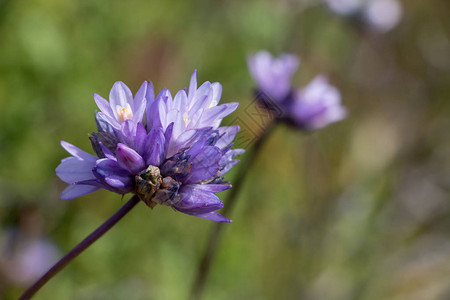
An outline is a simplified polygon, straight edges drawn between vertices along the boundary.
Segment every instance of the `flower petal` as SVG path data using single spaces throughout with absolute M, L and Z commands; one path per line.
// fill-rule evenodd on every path
M 233 126 L 225 126 L 218 128 L 218 131 L 220 135 L 220 137 L 216 143 L 215 146 L 216 146 L 222 149 L 227 146 L 233 141 L 240 129 L 241 128 L 237 125 Z
M 133 121 L 137 123 L 142 121 L 146 107 L 146 95 L 148 84 L 145 80 L 136 94 L 133 101 Z
M 144 158 L 146 162 L 146 165 L 160 166 L 164 159 L 165 139 L 164 134 L 161 129 L 152 129 L 148 134 L 145 142 L 144 153 Z
M 211 212 L 219 209 L 223 207 L 223 203 L 215 194 L 210 192 L 206 192 L 200 188 L 195 184 L 182 186 L 179 193 L 181 197 L 181 201 L 173 206 L 178 210 L 185 213 L 192 214 L 201 214 Z
M 70 185 L 61 193 L 60 200 L 67 200 L 75 198 L 97 191 L 99 188 L 95 186 L 87 185 L 82 185 L 72 184 L 74 185 Z
M 234 102 L 230 102 L 232 103 L 227 103 L 219 106 L 215 106 L 207 110 L 203 113 L 201 123 L 200 121 L 199 127 L 214 126 L 212 127 L 217 128 L 220 124 L 223 118 L 235 111 L 239 104 L 240 103 Z
M 202 151 L 191 160 L 192 165 L 189 174 L 184 182 L 187 183 L 196 183 L 201 181 L 206 180 L 218 175 L 219 168 L 219 164 L 222 154 L 219 148 L 212 146 L 207 146 L 202 149 Z
M 122 143 L 119 143 L 116 152 L 117 161 L 120 167 L 126 170 L 131 174 L 136 175 L 145 168 L 145 163 L 143 159 L 136 151 Z
M 62 160 L 60 164 L 55 171 L 57 176 L 63 181 L 67 183 L 72 183 L 85 180 L 94 179 L 95 177 L 92 172 L 92 170 L 95 165 L 95 161 L 87 160 L 82 160 L 78 158 L 74 157 L 69 157 Z
M 224 191 L 231 188 L 232 186 L 229 184 L 197 184 L 195 188 L 198 190 L 200 190 L 206 192 L 216 193 Z
M 225 223 L 231 223 L 232 221 L 232 220 L 227 218 L 216 212 L 208 212 L 210 213 L 197 214 L 193 214 L 187 213 L 190 215 L 207 219 L 211 221 Z
M 97 157 L 90 154 L 67 142 L 63 141 L 61 141 L 61 145 L 68 153 L 77 158 L 83 160 L 91 161 L 95 161 L 98 159 Z
M 116 119 L 119 119 L 116 109 L 117 106 L 124 107 L 126 107 L 127 102 L 129 105 L 130 103 L 130 107 L 134 107 L 133 100 L 132 92 L 131 91 L 123 82 L 119 81 L 115 83 L 114 84 L 109 94 L 110 105 Z
M 152 81 L 148 82 L 146 94 L 145 96 L 146 100 L 147 106 L 151 105 L 153 103 L 155 99 L 154 87 Z
M 112 117 L 114 117 L 113 110 L 112 110 L 109 102 L 98 94 L 94 93 L 94 99 L 97 105 L 102 112 Z
M 142 156 L 143 153 L 145 149 L 145 145 L 147 136 L 147 132 L 145 128 L 142 123 L 138 123 L 136 128 L 135 147 L 136 151 Z
M 96 165 L 93 169 L 93 173 L 100 182 L 109 186 L 108 189 L 113 191 L 117 193 L 124 194 L 133 190 L 133 183 L 134 177 L 130 175 L 128 171 L 124 169 L 119 165 L 117 161 L 105 158 L 97 161 Z
M 98 112 L 98 116 L 102 119 L 104 120 L 111 126 L 115 129 L 120 129 L 121 126 L 119 122 L 115 119 L 115 115 L 111 116 L 108 115 L 102 112 Z
M 194 70 L 191 76 L 189 88 L 188 93 L 188 100 L 190 101 L 192 100 L 197 89 L 197 70 Z

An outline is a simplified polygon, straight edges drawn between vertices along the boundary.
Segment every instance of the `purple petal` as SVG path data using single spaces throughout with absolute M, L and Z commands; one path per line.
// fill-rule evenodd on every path
M 234 125 L 236 126 L 226 126 L 218 128 L 219 133 L 220 137 L 215 146 L 216 146 L 222 149 L 230 144 L 234 139 L 238 132 L 239 132 L 240 128 L 238 125 Z
M 138 123 L 137 125 L 135 141 L 135 147 L 138 153 L 141 154 L 144 152 L 145 145 L 147 136 L 147 132 L 145 128 L 142 123 Z
M 131 90 L 122 82 L 118 80 L 113 86 L 110 92 L 109 98 L 111 106 L 111 107 L 116 118 L 118 120 L 118 116 L 116 110 L 116 106 L 125 107 L 128 102 L 132 108 L 133 106 L 134 108 L 133 102 L 133 98 Z
M 102 112 L 99 112 L 98 115 L 110 125 L 115 129 L 120 129 L 121 125 L 115 118 L 115 115 L 111 116 L 108 115 Z
M 173 121 L 174 125 L 172 134 L 175 138 L 179 136 L 185 129 L 186 128 L 185 123 L 181 114 L 178 110 L 173 110 L 168 113 L 168 122 L 172 123 Z
M 105 182 L 105 183 L 114 188 L 122 190 L 123 191 L 119 193 L 126 193 L 132 191 L 130 190 L 131 180 L 127 177 L 125 177 L 117 175 L 112 175 L 104 178 Z
M 63 181 L 67 183 L 72 183 L 85 180 L 94 179 L 95 177 L 92 172 L 92 170 L 95 165 L 95 161 L 89 160 L 82 160 L 78 158 L 74 157 L 69 157 L 62 160 L 60 164 L 56 169 L 56 175 Z
M 204 103 L 202 100 L 210 96 L 210 100 L 211 98 L 212 100 L 213 92 L 211 88 L 211 83 L 208 81 L 206 81 L 195 91 L 194 96 L 191 100 L 190 98 L 190 108 L 192 108 L 197 102 Z
M 194 187 L 198 190 L 200 190 L 206 192 L 216 193 L 224 191 L 230 189 L 232 186 L 228 184 L 198 184 Z
M 207 219 L 211 221 L 225 223 L 231 223 L 232 221 L 232 220 L 227 218 L 216 212 L 208 212 L 210 213 L 196 214 L 189 214 L 191 215 Z
M 61 193 L 60 200 L 67 200 L 75 198 L 97 191 L 99 188 L 95 186 L 87 185 L 70 185 Z
M 188 175 L 184 182 L 187 183 L 196 183 L 201 181 L 206 180 L 218 175 L 219 168 L 219 164 L 222 154 L 219 148 L 212 146 L 208 146 L 203 148 L 201 152 L 192 159 L 192 166 Z
M 105 115 L 106 114 L 97 112 L 95 113 L 95 117 L 97 128 L 99 132 L 103 132 L 110 133 L 114 135 L 114 130 L 110 123 L 111 122 L 106 121 L 101 115 Z M 120 126 L 116 127 L 119 128 Z M 117 122 L 115 121 L 114 121 L 115 123 Z
M 61 141 L 61 145 L 68 153 L 77 158 L 82 160 L 93 161 L 95 162 L 98 158 L 97 157 L 90 154 L 67 142 L 63 141 Z
M 112 117 L 114 117 L 113 110 L 112 110 L 109 102 L 105 99 L 99 95 L 95 93 L 94 95 L 94 99 L 97 105 L 102 112 Z
M 168 126 L 166 118 L 167 112 L 166 100 L 171 97 L 170 92 L 165 89 L 160 92 L 156 99 L 147 110 L 147 130 L 154 128 L 158 128 L 162 127 L 164 129 Z
M 133 148 L 136 147 L 136 136 L 137 126 L 138 124 L 131 120 L 125 120 L 121 125 L 119 130 L 115 131 L 118 138 L 121 142 L 126 144 Z
M 152 129 L 147 136 L 145 144 L 144 155 L 145 160 L 147 165 L 159 166 L 163 162 L 164 158 L 165 138 L 162 129 Z
M 174 124 L 172 123 L 170 124 L 169 124 L 165 131 L 164 136 L 165 136 L 165 140 L 164 151 L 166 154 L 166 158 L 168 158 L 169 157 L 168 152 L 168 148 L 169 150 L 170 143 L 172 139 L 173 126 Z
M 93 172 L 96 178 L 101 182 L 110 186 L 109 190 L 122 194 L 132 191 L 134 186 L 133 177 L 134 176 L 130 176 L 128 171 L 124 169 L 119 165 L 117 161 L 109 159 L 102 159 L 98 160 L 96 165 L 93 169 Z
M 117 161 L 120 167 L 126 170 L 131 174 L 137 174 L 145 168 L 145 163 L 143 159 L 136 151 L 122 143 L 119 143 L 116 152 Z
M 213 107 L 203 113 L 202 120 L 200 124 L 200 127 L 208 126 L 209 125 L 210 126 L 214 124 L 214 128 L 215 127 L 219 126 L 223 118 L 235 111 L 239 104 L 240 103 L 234 102 L 230 103 L 229 103 L 218 106 Z
M 211 86 L 213 92 L 212 101 L 209 105 L 210 107 L 215 106 L 220 102 L 220 100 L 222 93 L 222 86 L 220 83 L 216 82 L 214 83 L 212 83 Z
M 194 71 L 191 76 L 189 88 L 188 93 L 188 98 L 190 102 L 194 96 L 195 93 L 197 89 L 197 77 L 196 79 L 197 74 L 197 70 L 194 70 Z
M 194 129 L 190 129 L 183 132 L 177 137 L 173 139 L 172 140 L 168 148 L 167 152 L 167 156 L 170 157 L 174 155 L 180 150 L 183 148 L 186 148 L 193 144 L 193 142 L 197 140 L 202 134 L 204 134 L 203 130 Z M 208 130 L 210 129 L 206 129 L 204 130 Z
M 209 104 L 213 101 L 213 91 L 211 87 L 211 83 L 209 82 L 204 82 L 197 91 L 189 106 L 189 113 L 192 114 L 202 108 L 208 108 Z
M 148 84 L 145 80 L 144 82 L 134 97 L 133 105 L 134 103 L 133 110 L 133 121 L 137 123 L 137 122 L 141 122 L 143 120 L 143 116 L 146 108 L 146 98 L 145 98 L 147 90 Z
M 99 144 L 103 153 L 105 157 L 116 161 L 117 160 L 113 153 L 101 142 L 99 142 Z
M 173 105 L 172 109 L 175 109 L 181 112 L 185 110 L 188 106 L 188 98 L 186 92 L 183 90 L 179 90 L 181 91 L 178 91 L 174 98 L 173 102 L 174 106 Z
M 215 194 L 210 192 L 206 192 L 200 188 L 199 189 L 195 183 L 191 185 L 183 185 L 180 190 L 181 201 L 173 206 L 178 210 L 185 213 L 192 214 L 199 214 L 208 213 L 219 209 L 223 207 L 223 203 Z
M 328 84 L 326 77 L 320 75 L 315 78 L 304 88 L 296 93 L 296 98 L 292 106 L 292 110 L 291 114 L 294 122 L 300 127 L 311 130 L 321 128 L 331 123 L 336 122 L 345 118 L 346 114 L 345 108 L 341 106 L 340 101 L 341 99 L 339 91 L 334 87 Z
M 223 169 L 220 170 L 220 175 L 222 176 L 224 175 L 232 169 L 236 164 L 240 162 L 240 160 L 236 159 L 228 161 L 226 164 L 223 164 Z
M 103 158 L 105 159 L 100 159 L 97 161 L 93 171 L 97 178 L 102 180 L 106 177 L 116 174 L 127 176 L 129 175 L 129 172 L 121 167 L 118 163 L 117 160 L 107 159 L 109 158 Z
M 151 105 L 155 99 L 154 87 L 152 82 L 148 82 L 148 84 L 146 94 L 145 96 L 146 98 L 147 105 Z

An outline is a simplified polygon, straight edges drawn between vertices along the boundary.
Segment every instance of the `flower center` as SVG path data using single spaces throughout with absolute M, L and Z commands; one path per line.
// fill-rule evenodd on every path
M 124 122 L 126 120 L 132 119 L 133 117 L 133 112 L 128 102 L 125 107 L 122 107 L 118 105 L 116 106 L 116 110 L 120 122 Z

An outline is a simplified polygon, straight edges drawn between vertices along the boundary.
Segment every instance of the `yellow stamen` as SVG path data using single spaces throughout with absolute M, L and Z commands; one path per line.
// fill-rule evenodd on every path
M 188 122 L 189 124 L 189 119 L 186 113 L 183 114 L 183 119 L 186 126 L 187 126 Z
M 118 116 L 120 122 L 124 122 L 126 120 L 132 119 L 133 117 L 133 113 L 129 104 L 127 103 L 125 107 L 123 107 L 117 106 L 116 109 Z

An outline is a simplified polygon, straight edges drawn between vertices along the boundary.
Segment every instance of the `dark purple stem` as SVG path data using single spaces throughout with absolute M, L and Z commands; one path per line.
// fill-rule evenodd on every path
M 76 246 L 69 252 L 38 280 L 29 288 L 23 293 L 19 300 L 25 300 L 29 299 L 44 285 L 54 276 L 60 271 L 68 264 L 86 249 L 96 241 L 102 236 L 127 214 L 140 201 L 138 197 L 135 195 L 125 204 L 113 215 L 105 222 Z

